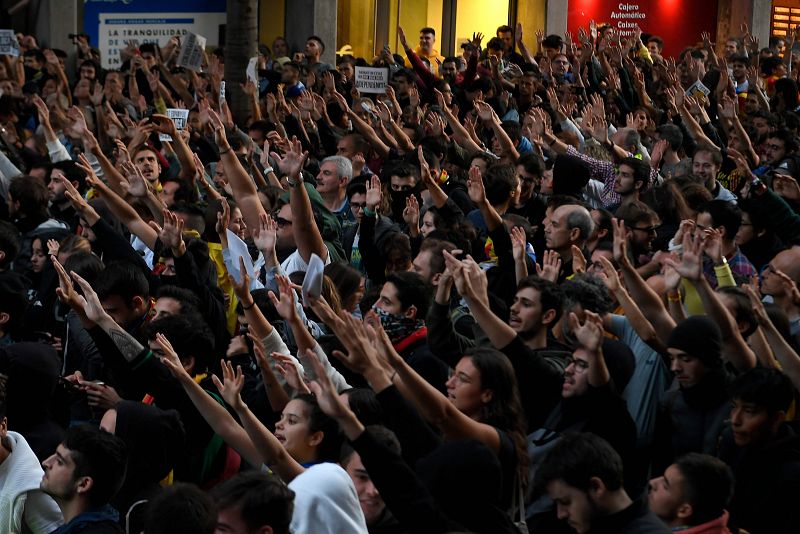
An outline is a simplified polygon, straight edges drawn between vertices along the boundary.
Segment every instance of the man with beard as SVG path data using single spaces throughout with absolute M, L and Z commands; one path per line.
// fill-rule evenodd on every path
M 729 504 L 733 491 L 734 479 L 730 468 L 717 458 L 689 452 L 667 468 L 662 475 L 650 481 L 648 499 L 650 509 L 672 529 L 687 534 L 730 534 L 727 528 L 728 513 L 725 509 Z
M 649 165 L 634 157 L 627 157 L 620 162 L 615 175 L 613 190 L 621 198 L 617 206 L 622 206 L 630 202 L 639 200 L 640 194 L 646 190 L 649 180 L 651 169 Z M 607 209 L 614 212 L 614 205 Z
M 660 267 L 660 263 L 650 261 L 650 256 L 652 252 L 652 244 L 657 236 L 657 230 L 660 223 L 658 216 L 648 205 L 638 200 L 634 200 L 621 206 L 616 212 L 616 218 L 624 221 L 626 230 L 629 255 L 638 271 L 645 278 L 657 272 Z
M 570 353 L 548 335 L 550 328 L 558 322 L 561 316 L 563 295 L 559 287 L 554 283 L 536 276 L 529 276 L 519 282 L 508 322 L 504 321 L 490 309 L 488 294 L 474 291 L 474 284 L 469 284 L 462 294 L 480 329 L 485 332 L 492 345 L 509 357 L 518 377 L 525 377 L 527 387 L 520 389 L 521 401 L 526 414 L 529 428 L 538 428 L 559 400 L 563 375 Z
M 66 196 L 66 186 L 57 178 L 61 177 L 70 182 L 81 195 L 85 192 L 85 183 L 86 173 L 82 170 L 71 160 L 56 162 L 51 171 L 47 185 L 50 201 L 50 212 L 53 217 L 68 224 L 72 232 L 76 232 L 79 222 L 79 218 L 75 210 Z
M 704 273 L 713 289 L 718 285 L 714 267 L 719 267 L 727 263 L 737 283 L 745 283 L 758 273 L 754 266 L 741 252 L 735 242 L 735 238 L 741 224 L 742 212 L 735 204 L 722 200 L 713 200 L 702 207 L 698 213 L 696 223 L 698 232 L 713 229 L 719 232 L 720 236 L 718 241 L 714 239 L 714 246 L 706 247 L 706 257 L 704 261 Z

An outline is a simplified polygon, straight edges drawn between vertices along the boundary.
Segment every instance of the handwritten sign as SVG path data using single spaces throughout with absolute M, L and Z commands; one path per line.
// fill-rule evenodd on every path
M 388 81 L 389 73 L 388 69 L 384 68 L 361 67 L 357 66 L 355 69 L 355 88 L 361 93 L 368 93 L 381 94 L 385 92 Z
M 206 44 L 206 38 L 190 32 L 183 40 L 177 63 L 180 66 L 197 72 L 201 70 L 203 55 Z

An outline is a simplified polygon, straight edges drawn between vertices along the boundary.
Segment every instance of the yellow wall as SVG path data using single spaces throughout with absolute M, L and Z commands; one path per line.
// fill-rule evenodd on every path
M 535 31 L 538 29 L 545 29 L 546 21 L 546 0 L 525 0 L 518 3 L 517 16 L 517 22 L 521 22 L 523 26 L 523 41 L 531 52 L 535 54 L 536 50 L 536 42 Z
M 262 0 L 259 4 L 259 42 L 271 47 L 273 40 L 279 36 L 284 36 L 285 26 L 284 27 L 285 13 L 285 0 Z
M 495 36 L 497 27 L 509 23 L 509 0 L 458 0 L 458 10 L 456 15 L 455 50 L 459 54 L 461 44 L 472 39 L 473 32 L 480 32 L 484 34 L 483 46 L 485 46 L 489 39 Z
M 441 28 L 443 0 L 401 0 L 398 2 L 392 1 L 393 7 L 399 4 L 399 24 L 404 28 L 409 45 L 413 48 L 419 44 L 419 30 L 424 27 L 432 27 L 436 32 L 437 41 L 433 47 L 441 51 Z M 396 27 L 390 26 L 390 37 L 394 37 L 393 42 L 389 45 L 399 53 L 403 54 L 400 44 L 396 39 Z
M 337 51 L 347 44 L 351 45 L 354 57 L 363 57 L 370 62 L 376 53 L 374 40 L 375 32 L 375 0 L 338 0 L 337 25 Z

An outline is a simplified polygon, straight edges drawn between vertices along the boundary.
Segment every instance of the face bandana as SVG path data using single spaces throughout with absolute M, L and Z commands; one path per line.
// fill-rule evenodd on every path
M 373 305 L 373 309 L 380 319 L 382 326 L 386 332 L 392 344 L 396 344 L 424 326 L 424 322 L 419 320 L 402 316 L 398 314 L 391 314 Z

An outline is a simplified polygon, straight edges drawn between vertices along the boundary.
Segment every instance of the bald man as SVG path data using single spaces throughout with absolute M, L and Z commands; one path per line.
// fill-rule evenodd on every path
M 789 320 L 791 333 L 796 339 L 800 337 L 800 308 L 795 303 L 791 293 L 791 285 L 775 272 L 781 271 L 795 282 L 800 284 L 800 246 L 795 246 L 777 254 L 769 263 L 762 273 L 761 290 L 762 294 L 772 296 L 773 302 L 785 312 Z

